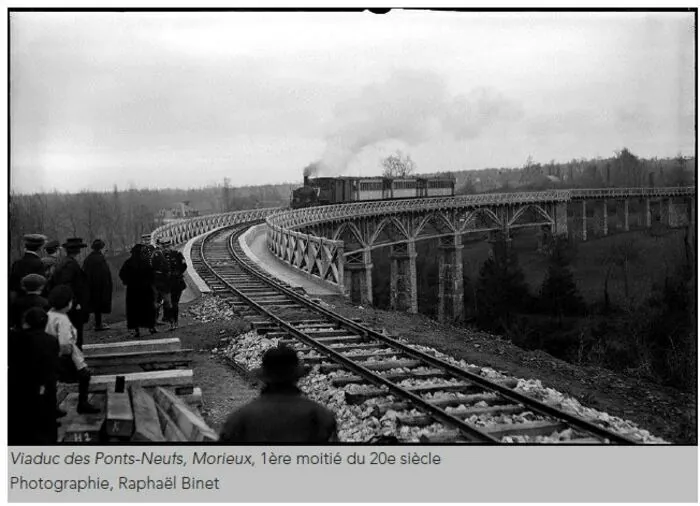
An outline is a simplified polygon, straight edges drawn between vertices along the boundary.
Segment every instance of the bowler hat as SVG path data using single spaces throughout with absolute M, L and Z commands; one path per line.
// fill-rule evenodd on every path
M 27 275 L 22 278 L 20 282 L 23 289 L 27 292 L 31 292 L 36 291 L 40 289 L 45 286 L 47 281 L 45 277 L 36 273 L 32 273 Z
M 275 383 L 293 383 L 307 373 L 307 369 L 300 363 L 296 352 L 284 344 L 277 347 L 269 349 L 263 354 L 262 361 L 262 367 L 254 371 L 255 375 L 264 382 L 268 384 Z
M 83 239 L 78 237 L 67 238 L 67 241 L 61 245 L 66 249 L 79 249 L 87 247 L 87 243 L 84 243 Z
M 29 246 L 41 247 L 46 241 L 47 237 L 41 234 L 27 234 L 22 237 L 26 245 Z
M 60 245 L 59 241 L 54 239 L 50 241 L 45 244 L 44 248 L 47 252 L 52 253 L 58 249 Z
M 103 240 L 99 239 L 95 239 L 92 243 L 91 248 L 94 250 L 101 250 L 105 247 L 105 243 Z

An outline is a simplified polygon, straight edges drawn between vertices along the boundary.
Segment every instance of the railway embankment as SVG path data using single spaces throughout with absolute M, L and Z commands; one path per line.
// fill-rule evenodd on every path
M 476 366 L 490 379 L 509 378 L 517 380 L 519 391 L 583 417 L 600 420 L 610 427 L 625 432 L 635 432 L 647 442 L 693 443 L 695 403 L 691 396 L 607 371 L 571 365 L 543 353 L 522 350 L 500 337 L 439 324 L 421 315 L 410 315 L 353 306 L 341 298 L 329 297 L 324 300 L 334 310 L 353 318 L 360 318 L 368 324 L 415 345 L 434 349 L 437 355 L 463 367 L 467 365 Z M 256 367 L 263 351 L 276 342 L 251 332 L 247 324 L 236 318 L 236 312 L 224 301 L 215 297 L 206 297 L 190 304 L 188 317 L 193 319 L 192 330 L 197 326 L 219 328 L 219 337 L 210 335 L 207 339 L 210 357 L 206 360 L 216 362 L 219 371 L 232 360 L 248 368 Z M 422 428 L 398 427 L 392 414 L 350 404 L 345 401 L 345 394 L 330 384 L 333 377 L 315 370 L 301 382 L 302 389 L 310 396 L 330 406 L 338 415 L 342 439 L 346 441 L 363 441 L 379 433 L 398 432 L 405 437 L 420 437 Z M 218 426 L 224 407 L 234 408 L 236 392 L 227 392 L 219 383 L 199 380 L 203 393 L 204 414 L 211 426 Z M 243 375 L 239 375 L 250 396 L 256 389 Z M 227 328 L 225 321 L 235 321 L 235 329 Z M 230 366 L 225 375 L 238 374 Z

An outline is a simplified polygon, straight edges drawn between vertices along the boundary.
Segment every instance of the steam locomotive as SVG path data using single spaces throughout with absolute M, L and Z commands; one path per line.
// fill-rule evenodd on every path
M 290 204 L 292 209 L 314 206 L 377 200 L 448 196 L 453 196 L 455 189 L 455 178 L 446 176 L 428 177 L 406 177 L 396 178 L 374 177 L 326 177 L 310 178 L 304 175 L 304 186 L 293 191 Z

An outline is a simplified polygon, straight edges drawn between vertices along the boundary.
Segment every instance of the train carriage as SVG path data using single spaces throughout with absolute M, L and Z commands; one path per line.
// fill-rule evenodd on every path
M 377 177 L 324 177 L 312 178 L 304 177 L 304 187 L 294 190 L 291 203 L 293 208 L 307 207 L 311 205 L 324 205 L 368 201 L 445 196 L 454 196 L 455 179 L 447 176 L 438 176 L 424 178 L 414 177 L 393 178 Z

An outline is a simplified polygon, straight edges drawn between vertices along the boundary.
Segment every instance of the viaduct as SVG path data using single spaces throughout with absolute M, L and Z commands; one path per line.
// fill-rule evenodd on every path
M 689 227 L 689 239 L 694 245 L 696 216 L 695 187 L 668 188 L 616 188 L 548 191 L 520 193 L 468 195 L 463 196 L 363 202 L 292 210 L 271 208 L 205 216 L 163 226 L 152 232 L 152 240 L 166 236 L 178 243 L 217 228 L 246 221 L 265 219 L 267 226 L 267 242 L 269 250 L 282 261 L 362 304 L 372 305 L 372 249 L 389 246 L 391 261 L 391 309 L 417 313 L 416 241 L 436 239 L 440 242 L 438 318 L 443 322 L 463 319 L 462 240 L 466 234 L 485 233 L 492 237 L 499 233 L 508 240 L 517 229 L 528 227 L 537 228 L 540 245 L 549 236 L 564 235 L 585 241 L 592 235 L 604 236 L 617 231 L 651 227 L 655 220 L 670 228 Z M 630 203 L 641 210 L 630 220 Z

